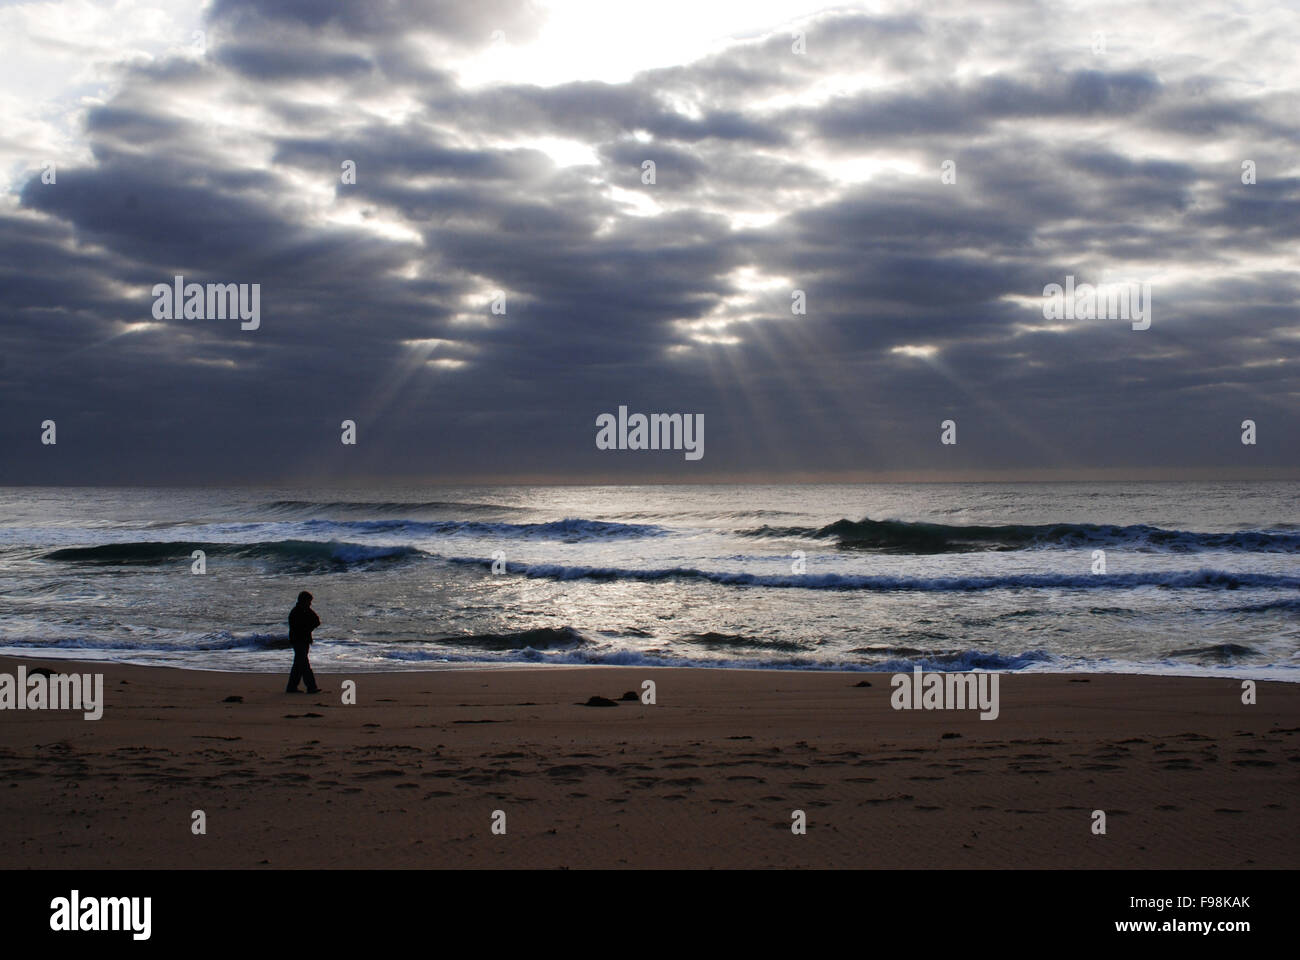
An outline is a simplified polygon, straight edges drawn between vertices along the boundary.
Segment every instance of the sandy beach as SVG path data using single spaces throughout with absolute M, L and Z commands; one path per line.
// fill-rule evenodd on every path
M 166 867 L 171 868 L 551 868 L 670 867 L 990 868 L 1295 867 L 1300 861 L 1294 809 L 1300 777 L 1300 688 L 1262 682 L 1256 706 L 1242 705 L 1239 680 L 1108 675 L 1002 675 L 999 718 L 982 722 L 975 711 L 894 711 L 888 674 L 595 667 L 320 675 L 326 695 L 286 695 L 281 676 L 85 663 L 79 669 L 105 673 L 104 717 L 88 722 L 79 713 L 7 710 L 0 714 L 0 814 L 6 823 L 0 856 L 4 868 Z M 656 682 L 656 705 L 584 706 L 593 695 L 616 700 L 648 679 Z M 0 669 L 71 671 L 73 660 L 5 660 Z M 356 681 L 357 704 L 340 703 L 343 680 Z M 1093 810 L 1106 811 L 1106 835 L 1092 833 Z M 190 831 L 195 809 L 206 814 L 206 835 Z M 790 830 L 795 809 L 806 814 L 806 834 Z M 497 810 L 505 812 L 505 835 L 490 829 Z

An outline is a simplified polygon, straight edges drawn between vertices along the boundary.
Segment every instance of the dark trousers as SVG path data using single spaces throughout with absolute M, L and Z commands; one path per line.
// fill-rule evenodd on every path
M 294 645 L 294 658 L 286 692 L 296 692 L 300 681 L 305 680 L 309 692 L 317 689 L 317 684 L 308 659 L 309 645 Z

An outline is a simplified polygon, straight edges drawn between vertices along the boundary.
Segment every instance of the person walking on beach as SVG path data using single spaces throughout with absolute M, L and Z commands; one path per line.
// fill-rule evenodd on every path
M 289 641 L 295 653 L 286 693 L 298 693 L 299 680 L 305 680 L 307 685 L 307 693 L 312 694 L 320 692 L 308 659 L 309 648 L 312 641 L 312 632 L 321 622 L 315 611 L 311 608 L 312 594 L 303 590 L 298 596 L 297 603 L 289 615 Z

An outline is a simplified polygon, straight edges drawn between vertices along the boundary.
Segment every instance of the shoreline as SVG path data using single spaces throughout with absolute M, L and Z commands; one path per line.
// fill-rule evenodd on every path
M 326 660 L 312 661 L 315 672 L 323 675 L 322 669 L 338 675 L 390 675 L 474 671 L 527 671 L 535 669 L 595 669 L 715 671 L 724 672 L 861 675 L 882 677 L 911 672 L 915 665 L 900 666 L 746 666 L 730 662 L 718 665 L 702 662 L 667 664 L 574 663 L 521 660 L 409 661 L 413 665 L 379 669 L 367 665 L 345 670 L 335 670 L 336 664 Z M 960 673 L 979 672 L 997 673 L 1002 676 L 1101 677 L 1131 677 L 1184 679 L 1253 680 L 1259 683 L 1300 684 L 1300 669 L 1273 664 L 1259 666 L 1223 664 L 1179 673 L 1179 667 L 1125 662 L 1115 670 L 1077 669 L 1073 670 L 925 667 L 926 672 Z M 212 665 L 188 666 L 171 663 L 143 663 L 114 659 L 87 659 L 82 650 L 55 650 L 40 648 L 40 654 L 26 657 L 9 652 L 0 652 L 0 663 L 47 659 L 60 663 L 80 663 L 225 675 L 269 676 L 287 674 L 292 658 L 291 648 L 266 651 L 283 659 L 283 669 L 278 663 L 275 669 L 256 669 L 250 666 L 221 668 Z M 1270 675 L 1280 670 L 1295 676 Z
M 1239 678 L 1098 674 L 1002 673 L 998 718 L 980 721 L 977 710 L 893 710 L 889 675 L 871 672 L 540 664 L 501 668 L 317 672 L 323 695 L 284 694 L 281 674 L 238 673 L 55 658 L 5 656 L 0 672 L 72 666 L 104 675 L 105 708 L 99 721 L 66 711 L 0 710 L 0 812 L 9 827 L 0 852 L 4 868 L 619 868 L 1295 868 L 1300 862 L 1294 814 L 1300 783 L 1300 689 L 1288 682 L 1258 681 L 1256 705 L 1243 705 Z M 617 699 L 654 680 L 656 704 Z M 342 681 L 356 682 L 356 704 L 341 704 Z M 808 832 L 791 833 L 793 811 L 803 810 Z M 195 810 L 204 810 L 207 833 L 190 832 Z M 1093 833 L 1095 810 L 1106 811 L 1106 835 Z M 491 832 L 495 810 L 506 815 L 506 835 Z M 610 698 L 617 706 L 585 706 L 591 696 Z

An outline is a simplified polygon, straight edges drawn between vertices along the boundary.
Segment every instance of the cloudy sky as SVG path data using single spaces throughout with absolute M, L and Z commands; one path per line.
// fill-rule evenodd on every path
M 0 482 L 266 482 L 425 478 L 432 481 L 1300 476 L 1300 15 L 1287 3 L 1071 3 L 598 2 L 311 0 L 62 0 L 0 5 Z M 632 412 L 704 414 L 706 454 L 596 450 L 596 417 L 622 405 Z M 153 288 L 180 273 L 188 282 L 261 284 L 261 327 L 243 331 L 238 319 L 155 319 Z M 1042 290 L 1070 276 L 1079 284 L 1151 284 L 1151 326 L 1139 331 L 1126 319 L 1046 319 Z M 956 421 L 957 444 L 940 444 L 941 421 Z M 1257 422 L 1258 444 L 1241 444 L 1243 420 Z M 357 423 L 357 444 L 340 443 L 342 420 Z M 40 443 L 44 420 L 56 421 L 57 444 Z

